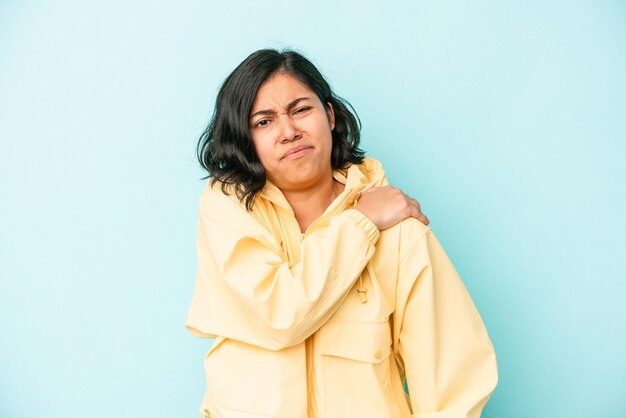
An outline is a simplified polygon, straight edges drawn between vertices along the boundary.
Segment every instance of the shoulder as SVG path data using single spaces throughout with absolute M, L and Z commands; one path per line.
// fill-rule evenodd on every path
M 427 234 L 432 233 L 431 228 L 413 217 L 409 217 L 400 223 L 400 234 L 401 240 L 410 245 L 419 241 L 423 239 Z
M 363 167 L 367 167 L 367 169 L 372 170 L 381 170 L 383 169 L 382 164 L 378 160 L 374 158 L 369 156 L 365 156 L 363 159 L 363 163 L 361 164 Z
M 199 208 L 200 216 L 206 219 L 222 224 L 235 224 L 244 220 L 252 218 L 245 206 L 238 198 L 234 190 L 231 186 L 224 186 L 219 182 L 212 182 L 208 180 L 203 188 L 199 198 Z
M 383 186 L 387 184 L 385 173 L 379 161 L 369 157 L 365 157 L 362 163 L 351 165 L 345 169 L 341 170 L 337 170 L 340 175 L 344 177 L 344 180 L 347 187 L 351 187 L 359 189 L 363 187 Z
M 400 222 L 400 258 L 404 257 L 409 252 L 417 249 L 418 246 L 425 243 L 433 233 L 430 227 L 426 225 L 414 218 L 410 217 Z
M 255 204 L 250 212 L 238 198 L 232 187 L 228 186 L 222 188 L 222 183 L 207 181 L 201 193 L 199 200 L 199 221 L 204 231 L 211 231 L 219 235 L 226 233 L 233 237 L 241 237 L 246 236 L 265 241 L 271 241 L 272 237 L 268 230 L 260 221 L 263 217 L 263 211 Z
M 234 188 L 229 185 L 225 185 L 218 181 L 212 181 L 210 179 L 206 181 L 199 198 L 199 204 L 202 209 L 217 208 L 231 208 L 238 207 L 245 210 L 245 206 L 239 200 L 236 195 Z
M 382 182 L 385 177 L 385 172 L 383 167 L 381 163 L 377 160 L 371 157 L 364 157 L 363 163 L 359 167 L 370 181 Z

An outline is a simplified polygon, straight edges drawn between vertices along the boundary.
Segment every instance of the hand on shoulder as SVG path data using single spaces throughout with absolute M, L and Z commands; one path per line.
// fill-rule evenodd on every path
M 417 219 L 427 226 L 430 220 L 422 213 L 419 202 L 404 193 L 399 189 L 388 185 L 380 187 L 372 187 L 362 192 L 355 208 L 361 212 L 367 217 L 381 230 L 387 229 L 407 218 L 412 217 Z

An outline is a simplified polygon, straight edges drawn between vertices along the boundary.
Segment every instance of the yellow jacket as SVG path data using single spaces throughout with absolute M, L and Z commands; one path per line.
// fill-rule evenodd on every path
M 387 184 L 379 162 L 367 157 L 364 163 L 332 174 L 345 185 L 345 190 L 302 235 L 290 205 L 277 187 L 268 181 L 249 213 L 234 195 L 225 195 L 218 186 L 205 186 L 200 199 L 198 235 L 198 273 L 186 325 L 195 336 L 217 338 L 204 359 L 208 388 L 199 411 L 206 417 L 239 418 L 279 417 L 284 418 L 478 418 L 497 383 L 497 367 L 494 349 L 479 314 L 451 262 L 430 229 L 412 217 L 381 233 L 365 215 L 352 208 L 360 190 Z M 411 400 L 403 390 L 407 381 Z

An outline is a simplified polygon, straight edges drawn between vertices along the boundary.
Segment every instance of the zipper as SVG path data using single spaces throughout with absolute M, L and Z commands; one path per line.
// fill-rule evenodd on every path
M 344 208 L 349 199 L 354 197 L 353 189 L 346 191 L 344 190 L 345 195 L 339 200 L 334 200 L 324 213 L 308 227 L 304 233 L 301 233 L 300 242 L 304 240 L 309 233 L 313 230 L 316 225 L 335 215 L 338 207 Z M 361 303 L 367 303 L 367 288 L 364 287 L 363 282 L 362 273 L 359 276 L 359 285 L 356 290 Z M 366 268 L 366 270 L 369 266 L 369 262 Z

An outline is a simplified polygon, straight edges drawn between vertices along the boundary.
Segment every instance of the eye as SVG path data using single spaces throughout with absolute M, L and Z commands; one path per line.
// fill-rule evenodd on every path
M 263 119 L 261 120 L 260 120 L 253 126 L 258 127 L 263 127 L 267 126 L 270 122 L 270 120 L 268 119 Z
M 299 114 L 304 113 L 312 108 L 310 106 L 306 106 L 304 107 L 299 108 L 294 111 L 294 114 Z

